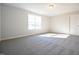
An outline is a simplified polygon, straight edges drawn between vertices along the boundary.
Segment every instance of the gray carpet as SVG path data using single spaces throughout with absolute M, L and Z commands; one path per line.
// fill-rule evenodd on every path
M 33 36 L 31 36 L 19 38 L 8 40 L 2 41 L 0 44 L 0 51 L 2 54 L 9 55 L 79 55 L 79 36 L 74 36 L 72 35 L 67 38 L 63 38 L 49 37 L 45 37 L 37 35 Z

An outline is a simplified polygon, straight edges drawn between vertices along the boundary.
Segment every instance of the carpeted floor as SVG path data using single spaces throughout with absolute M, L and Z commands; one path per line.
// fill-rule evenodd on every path
M 79 36 L 72 36 L 74 35 L 69 36 L 66 38 L 56 37 L 50 36 L 44 37 L 46 36 L 37 35 L 33 35 L 35 36 L 30 36 L 19 38 L 8 40 L 2 41 L 0 45 L 1 45 L 0 49 L 1 48 L 0 50 L 3 54 L 8 55 L 79 55 Z

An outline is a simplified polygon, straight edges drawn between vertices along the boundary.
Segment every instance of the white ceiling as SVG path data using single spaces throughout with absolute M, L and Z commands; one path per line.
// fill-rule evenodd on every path
M 34 12 L 39 14 L 48 16 L 52 16 L 64 13 L 66 13 L 74 11 L 78 11 L 79 9 L 79 3 L 58 3 L 54 4 L 57 5 L 53 8 L 52 9 L 48 8 L 48 4 L 50 3 L 9 3 L 11 4 L 6 4 L 9 5 L 14 6 L 27 10 Z

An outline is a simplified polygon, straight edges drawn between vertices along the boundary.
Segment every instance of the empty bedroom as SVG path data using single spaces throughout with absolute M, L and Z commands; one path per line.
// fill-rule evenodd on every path
M 0 55 L 79 55 L 79 3 L 0 3 Z

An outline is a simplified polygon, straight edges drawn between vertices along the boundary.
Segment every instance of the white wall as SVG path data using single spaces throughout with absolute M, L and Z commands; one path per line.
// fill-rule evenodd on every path
M 53 16 L 53 17 L 51 17 L 51 32 L 56 32 L 56 33 L 66 33 L 66 34 L 73 34 L 73 35 L 76 35 L 77 34 L 79 35 L 79 33 L 74 31 L 79 31 L 76 27 L 79 27 L 78 25 L 76 25 L 78 23 L 79 24 L 78 20 L 79 21 L 79 16 L 78 16 L 79 15 L 79 11 L 73 12 L 72 13 L 62 14 L 62 15 Z M 69 23 L 69 20 L 70 20 L 70 23 Z M 76 22 L 77 22 L 77 23 Z M 75 26 L 75 27 L 74 27 Z
M 0 5 L 0 42 L 1 40 L 1 3 Z
M 69 18 L 70 16 L 72 20 L 73 16 L 71 15 L 77 15 L 75 14 L 79 15 L 79 12 L 74 12 L 66 14 L 59 15 L 50 17 L 44 16 L 42 16 L 42 30 L 30 30 L 32 31 L 28 30 L 28 25 L 27 20 L 28 22 L 28 15 L 27 17 L 28 13 L 34 13 L 29 11 L 28 11 L 18 8 L 10 6 L 8 6 L 3 4 L 2 6 L 2 10 L 0 14 L 2 13 L 2 16 L 0 18 L 2 18 L 0 25 L 1 23 L 1 30 L 3 31 L 0 31 L 1 33 L 1 35 L 3 39 L 1 40 L 7 39 L 19 37 L 30 35 L 35 34 L 42 33 L 51 32 L 62 33 L 73 34 L 77 34 L 72 32 L 77 31 L 79 31 L 79 30 L 74 29 L 76 30 L 74 30 L 72 29 L 74 25 L 71 26 L 70 24 L 71 28 L 70 27 L 71 31 L 69 33 Z M 75 16 L 74 19 L 76 18 Z
M 14 38 L 17 37 L 26 36 L 32 34 L 43 33 L 48 32 L 49 28 L 48 27 L 49 22 L 48 24 L 49 21 L 48 18 L 50 17 L 42 16 L 42 30 L 38 30 L 32 31 L 28 30 L 28 24 L 27 23 L 28 19 L 28 15 L 27 17 L 28 13 L 32 13 L 31 12 L 18 8 L 10 6 L 4 5 L 2 5 L 2 12 L 1 10 L 2 14 L 2 28 L 1 26 L 2 31 L 0 32 L 2 32 L 2 36 L 3 40 L 6 39 Z
M 79 35 L 79 14 L 73 14 L 75 15 L 70 15 L 70 34 L 72 34 Z
M 63 33 L 68 33 L 69 31 L 69 27 L 68 16 L 66 15 L 60 15 L 58 16 L 52 17 L 51 20 L 51 30 L 52 32 Z

